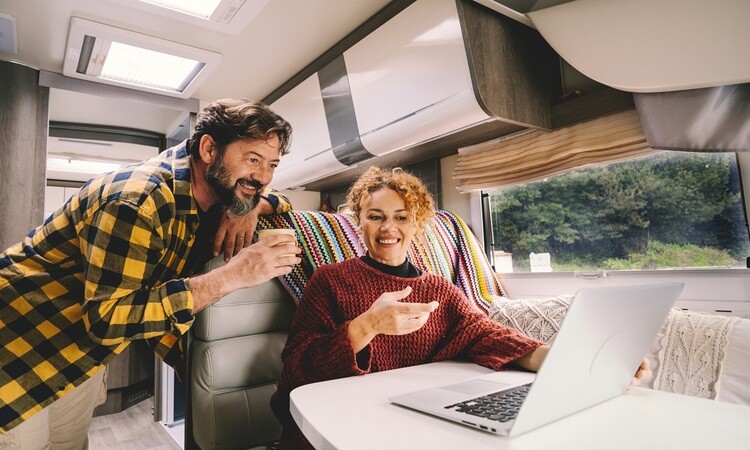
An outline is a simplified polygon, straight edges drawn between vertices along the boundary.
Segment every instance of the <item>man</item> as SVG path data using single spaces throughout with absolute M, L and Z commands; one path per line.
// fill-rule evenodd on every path
M 231 291 L 256 285 L 286 273 L 300 261 L 293 236 L 276 236 L 248 246 L 259 215 L 289 210 L 288 202 L 267 190 L 280 157 L 288 152 L 291 126 L 263 105 L 243 100 L 226 99 L 211 103 L 198 116 L 195 132 L 189 140 L 150 160 L 93 179 L 22 242 L 0 254 L 0 429 L 0 448 L 85 448 L 87 431 L 102 383 L 103 367 L 133 340 L 142 339 L 166 362 L 182 373 L 183 365 L 180 337 L 189 330 L 195 314 Z M 236 220 L 234 225 L 220 228 L 230 242 L 225 248 L 239 251 L 221 268 L 193 277 L 220 246 L 211 244 L 223 211 Z

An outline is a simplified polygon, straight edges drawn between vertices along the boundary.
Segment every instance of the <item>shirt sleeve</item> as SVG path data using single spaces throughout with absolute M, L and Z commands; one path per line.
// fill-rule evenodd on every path
M 272 206 L 277 214 L 281 214 L 288 211 L 292 210 L 292 206 L 290 201 L 285 195 L 280 192 L 270 188 L 266 186 L 261 193 L 261 196 L 267 200 Z
M 180 335 L 186 333 L 193 321 L 192 309 L 193 303 L 192 295 L 184 280 L 178 279 L 161 282 L 160 278 L 170 261 L 162 260 L 179 257 L 168 247 L 171 230 L 166 226 L 173 217 L 169 210 L 172 203 L 158 200 L 159 195 L 149 195 L 145 200 L 136 204 L 125 199 L 109 200 L 88 217 L 78 233 L 84 259 L 84 292 L 83 319 L 91 338 L 103 345 L 115 345 L 127 340 L 146 339 L 168 335 Z
M 450 332 L 446 340 L 447 344 L 436 356 L 435 361 L 447 360 L 459 358 L 471 361 L 494 370 L 499 370 L 507 364 L 527 354 L 544 343 L 530 338 L 515 329 L 501 325 L 475 309 L 471 306 L 470 302 L 463 293 L 455 289 L 450 301 L 441 303 L 441 308 L 445 308 L 444 313 L 448 315 L 449 327 Z

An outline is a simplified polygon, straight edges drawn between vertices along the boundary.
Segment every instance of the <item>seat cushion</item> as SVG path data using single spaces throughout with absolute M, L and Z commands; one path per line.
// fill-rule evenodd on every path
M 270 332 L 209 342 L 195 341 L 191 348 L 191 398 L 193 436 L 197 444 L 203 449 L 246 448 L 270 443 L 279 439 L 281 428 L 269 406 L 271 397 L 276 389 L 276 384 L 281 372 L 281 360 L 279 356 L 287 339 L 287 332 Z

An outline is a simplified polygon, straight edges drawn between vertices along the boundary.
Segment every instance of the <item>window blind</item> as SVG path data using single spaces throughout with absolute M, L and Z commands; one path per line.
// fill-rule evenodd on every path
M 457 150 L 459 155 L 453 176 L 461 193 L 483 189 L 510 186 L 542 179 L 573 169 L 628 159 L 654 152 L 648 145 L 635 109 L 632 109 L 552 131 L 532 130 Z

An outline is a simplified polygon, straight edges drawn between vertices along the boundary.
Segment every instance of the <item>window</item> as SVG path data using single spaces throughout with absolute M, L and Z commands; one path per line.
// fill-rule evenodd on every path
M 636 270 L 746 267 L 746 258 L 750 253 L 750 242 L 736 154 L 730 153 L 659 152 L 653 155 L 607 165 L 577 170 L 522 185 L 488 191 L 495 265 L 498 272 L 622 270 Z

